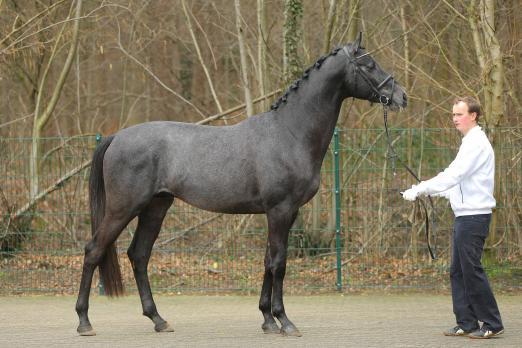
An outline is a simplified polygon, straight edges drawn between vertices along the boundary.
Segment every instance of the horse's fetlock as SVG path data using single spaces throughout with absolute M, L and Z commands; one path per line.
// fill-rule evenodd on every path
M 270 312 L 271 308 L 271 302 L 268 298 L 267 300 L 263 299 L 264 300 L 261 300 L 258 307 L 260 311 L 264 313 L 269 312 Z
M 151 319 L 151 320 L 155 320 L 153 319 L 158 316 L 158 314 L 156 308 L 152 306 L 148 307 L 143 309 L 143 315 Z
M 284 308 L 282 305 L 273 305 L 272 308 L 272 313 L 274 317 L 278 318 L 282 317 L 280 316 L 285 313 Z
M 75 307 L 77 314 L 82 314 L 86 312 L 87 310 L 87 305 L 83 303 L 77 303 Z

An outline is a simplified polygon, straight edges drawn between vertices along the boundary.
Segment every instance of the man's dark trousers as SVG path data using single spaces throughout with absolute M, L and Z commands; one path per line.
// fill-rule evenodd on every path
M 491 219 L 491 214 L 457 216 L 454 224 L 453 237 L 452 260 L 450 271 L 450 275 L 452 291 L 453 309 L 458 324 L 464 331 L 472 331 L 478 328 L 478 320 L 483 321 L 486 328 L 495 331 L 502 330 L 503 326 L 496 301 L 481 263 L 481 258 L 485 241 L 489 231 L 489 226 Z

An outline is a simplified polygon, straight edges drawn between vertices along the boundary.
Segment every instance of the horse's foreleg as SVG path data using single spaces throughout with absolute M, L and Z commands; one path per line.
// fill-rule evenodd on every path
M 164 319 L 158 313 L 152 294 L 147 272 L 147 268 L 153 245 L 160 231 L 162 223 L 167 211 L 173 202 L 173 197 L 156 197 L 151 202 L 139 215 L 138 222 L 138 226 L 132 242 L 127 252 L 131 262 L 142 304 L 143 314 L 151 319 L 155 325 L 156 332 L 170 332 L 174 331 Z
M 297 210 L 289 210 L 275 209 L 267 214 L 268 219 L 269 237 L 270 261 L 270 267 L 273 279 L 272 290 L 272 313 L 279 321 L 281 325 L 281 333 L 284 335 L 301 336 L 300 332 L 288 318 L 285 311 L 283 301 L 283 282 L 286 270 L 287 252 L 289 231 L 297 215 Z
M 107 249 L 117 238 L 123 229 L 133 217 L 120 217 L 118 218 L 106 216 L 92 240 L 88 242 L 85 248 L 85 253 L 79 293 L 76 305 L 76 311 L 79 317 L 79 325 L 76 331 L 83 336 L 93 336 L 95 333 L 88 318 L 89 298 L 93 275 L 96 268 L 100 263 Z
M 266 333 L 280 333 L 280 330 L 272 314 L 272 301 L 271 303 L 273 280 L 273 276 L 271 271 L 270 252 L 269 243 L 267 240 L 267 245 L 264 263 L 265 270 L 264 275 L 263 282 L 259 304 L 259 308 L 263 315 L 264 319 L 262 326 L 263 331 Z

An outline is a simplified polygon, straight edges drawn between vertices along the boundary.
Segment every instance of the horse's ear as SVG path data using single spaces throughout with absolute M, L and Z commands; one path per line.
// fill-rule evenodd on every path
M 355 52 L 356 52 L 360 49 L 358 48 L 363 48 L 361 47 L 362 37 L 362 32 L 359 32 L 355 41 Z

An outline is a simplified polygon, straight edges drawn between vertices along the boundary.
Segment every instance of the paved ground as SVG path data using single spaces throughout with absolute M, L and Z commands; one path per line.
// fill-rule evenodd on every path
M 174 333 L 155 334 L 151 321 L 141 315 L 141 306 L 136 295 L 113 300 L 95 296 L 91 298 L 90 319 L 98 336 L 82 338 L 76 334 L 77 317 L 74 311 L 75 297 L 0 297 L 0 347 L 228 347 L 380 347 L 522 347 L 522 296 L 499 296 L 498 299 L 506 330 L 502 336 L 488 340 L 473 340 L 461 337 L 445 337 L 440 332 L 453 324 L 450 297 L 418 294 L 392 295 L 381 294 L 341 294 L 302 297 L 298 296 L 288 296 L 285 303 L 288 314 L 304 335 L 299 338 L 263 334 L 260 328 L 262 316 L 257 309 L 257 298 L 248 296 L 157 296 L 157 302 L 160 312 L 175 329 Z

